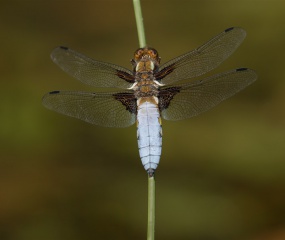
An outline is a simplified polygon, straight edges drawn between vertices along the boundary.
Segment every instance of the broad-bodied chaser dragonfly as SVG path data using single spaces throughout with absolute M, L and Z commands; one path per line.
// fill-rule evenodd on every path
M 133 67 L 132 71 L 116 65 L 91 59 L 66 47 L 59 47 L 53 50 L 51 54 L 52 60 L 67 73 L 84 83 L 97 88 L 117 88 L 124 89 L 123 91 L 103 93 L 89 92 L 53 91 L 43 96 L 43 105 L 50 109 L 69 116 L 77 118 L 96 125 L 108 127 L 127 127 L 137 122 L 137 137 L 140 156 L 143 165 L 149 176 L 152 176 L 160 161 L 162 142 L 162 135 L 161 118 L 168 120 L 179 120 L 192 117 L 208 110 L 241 90 L 256 80 L 257 76 L 253 70 L 246 68 L 240 68 L 198 80 L 172 85 L 178 81 L 190 79 L 205 74 L 219 65 L 232 54 L 245 38 L 246 32 L 241 28 L 234 27 L 227 29 L 200 47 L 160 65 L 160 57 L 155 49 L 148 47 L 140 48 L 134 52 L 134 59 L 130 60 Z

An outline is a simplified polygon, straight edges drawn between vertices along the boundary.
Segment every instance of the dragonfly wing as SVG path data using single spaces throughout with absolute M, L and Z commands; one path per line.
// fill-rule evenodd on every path
M 159 102 L 160 110 L 163 118 L 167 120 L 179 120 L 189 118 L 197 115 L 208 110 L 241 90 L 256 80 L 257 76 L 254 71 L 246 68 L 242 68 L 215 75 L 206 79 L 190 83 L 161 88 Z
M 44 106 L 50 109 L 68 116 L 74 117 L 93 124 L 101 126 L 110 127 L 127 127 L 135 123 L 136 117 L 136 100 L 132 92 L 110 93 L 91 93 L 81 92 L 59 91 L 54 91 L 49 93 L 44 96 L 42 101 Z
M 71 49 L 64 47 L 58 47 L 53 50 L 51 54 L 51 59 L 63 70 L 72 76 L 84 83 L 95 87 L 128 88 L 134 83 L 134 78 L 133 73 L 129 70 L 119 66 L 112 64 L 94 60 L 79 53 Z
M 167 62 L 160 67 L 158 72 L 155 76 L 157 80 L 161 80 L 161 83 L 166 84 L 173 83 L 177 81 L 202 75 L 215 68 L 219 65 L 233 53 L 238 47 L 242 42 L 246 36 L 246 32 L 241 28 L 236 27 L 227 29 L 218 35 L 207 42 L 207 43 L 196 49 Z

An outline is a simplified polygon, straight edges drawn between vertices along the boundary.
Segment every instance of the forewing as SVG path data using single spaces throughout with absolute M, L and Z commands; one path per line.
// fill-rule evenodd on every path
M 81 92 L 59 91 L 54 91 L 49 93 L 44 96 L 42 101 L 44 106 L 50 109 L 68 116 L 74 117 L 93 124 L 106 127 L 127 127 L 131 125 L 135 122 L 136 118 L 136 100 L 133 94 L 128 92 L 124 93 L 91 93 Z
M 179 120 L 189 118 L 197 115 L 208 110 L 246 87 L 257 79 L 256 73 L 250 69 L 242 68 L 220 74 L 198 81 L 186 84 L 177 85 L 161 89 L 159 99 L 159 106 L 163 118 L 167 120 Z
M 167 62 L 160 67 L 158 72 L 155 76 L 157 80 L 161 80 L 161 83 L 166 84 L 173 83 L 177 81 L 202 75 L 215 68 L 219 65 L 233 53 L 242 42 L 246 36 L 246 32 L 241 28 L 234 27 L 236 28 L 230 28 L 224 31 L 200 47 L 196 49 Z
M 129 70 L 119 66 L 112 64 L 94 60 L 79 53 L 71 49 L 64 47 L 58 47 L 53 50 L 51 54 L 51 59 L 63 70 L 72 76 L 84 83 L 98 88 L 102 87 L 119 88 L 129 88 L 134 82 L 134 78 L 133 73 Z

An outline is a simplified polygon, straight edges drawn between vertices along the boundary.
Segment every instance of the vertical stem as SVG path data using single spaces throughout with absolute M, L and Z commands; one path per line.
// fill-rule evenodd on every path
M 154 240 L 155 232 L 155 180 L 154 175 L 148 177 L 148 223 L 147 236 L 147 240 Z
M 139 44 L 141 48 L 145 47 L 146 45 L 145 33 L 144 29 L 142 13 L 141 9 L 140 0 L 133 0 L 134 9 L 136 21 L 137 28 L 139 41 Z
M 154 240 L 155 232 L 155 181 L 153 173 L 151 176 L 148 176 L 148 215 L 147 236 L 147 240 Z M 144 29 L 142 13 L 141 9 L 140 0 L 133 0 L 134 9 L 139 41 L 139 46 L 142 48 L 146 46 L 146 42 Z

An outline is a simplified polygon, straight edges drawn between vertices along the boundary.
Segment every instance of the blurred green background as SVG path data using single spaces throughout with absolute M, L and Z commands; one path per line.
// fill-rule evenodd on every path
M 1 72 L 0 105 L 1 113 L 0 138 L 0 240 L 32 240 L 145 239 L 147 215 L 147 177 L 138 155 L 135 126 L 125 129 L 102 128 L 46 110 L 41 104 L 42 95 L 53 90 L 74 90 L 95 91 L 64 73 L 49 58 L 52 49 L 60 45 L 68 46 L 95 59 L 130 67 L 130 60 L 138 45 L 132 0 L 54 1 L 34 0 L 0 1 L 1 56 L 0 60 Z M 156 176 L 157 193 L 156 232 L 157 239 L 222 240 L 285 240 L 285 69 L 284 65 L 285 21 L 285 0 L 275 0 L 179 0 L 141 0 L 148 44 L 158 50 L 163 62 L 199 46 L 228 27 L 241 26 L 249 33 L 244 43 L 225 63 L 210 74 L 239 67 L 248 67 L 256 70 L 259 76 L 258 81 L 240 93 L 208 112 L 194 118 L 178 122 L 163 121 L 163 152 Z

